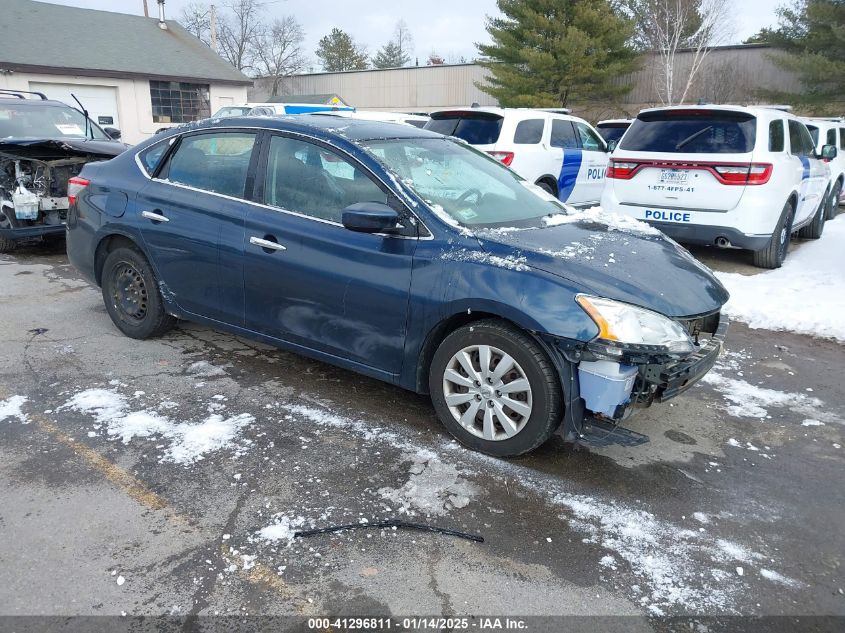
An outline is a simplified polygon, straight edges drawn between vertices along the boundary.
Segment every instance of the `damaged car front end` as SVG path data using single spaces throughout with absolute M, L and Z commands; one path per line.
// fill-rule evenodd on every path
M 0 252 L 9 252 L 22 242 L 42 240 L 46 236 L 63 234 L 68 208 L 68 181 L 79 173 L 84 165 L 96 161 L 107 160 L 123 152 L 127 146 L 109 138 L 107 134 L 76 110 L 59 102 L 28 99 L 11 99 L 5 96 L 0 103 Z

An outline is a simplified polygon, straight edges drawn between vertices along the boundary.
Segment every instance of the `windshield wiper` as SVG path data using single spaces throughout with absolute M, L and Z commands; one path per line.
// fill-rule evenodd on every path
M 84 107 L 75 94 L 71 93 L 71 95 L 78 104 L 85 119 L 85 139 L 93 139 L 93 131 L 90 127 L 90 121 L 89 117 L 88 112 Z
M 677 151 L 702 135 L 707 132 L 713 129 L 712 125 L 704 128 L 694 133 L 675 145 L 675 150 Z

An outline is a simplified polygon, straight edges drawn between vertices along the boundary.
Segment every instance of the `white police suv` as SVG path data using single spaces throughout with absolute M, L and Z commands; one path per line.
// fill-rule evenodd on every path
M 567 114 L 568 110 L 486 107 L 472 107 L 433 112 L 425 128 L 443 134 L 458 137 L 475 147 L 492 155 L 525 179 L 538 185 L 561 200 L 575 206 L 591 206 L 599 203 L 604 185 L 608 160 L 607 145 L 600 135 L 584 120 Z
M 806 125 L 796 117 L 777 108 L 721 106 L 677 106 L 644 110 L 637 116 L 614 152 L 607 170 L 607 183 L 602 199 L 603 208 L 649 222 L 679 242 L 743 248 L 753 251 L 755 265 L 766 268 L 779 268 L 787 254 L 791 233 L 798 232 L 801 237 L 820 238 L 830 199 L 830 167 L 822 158 L 835 159 L 837 148 L 827 144 L 819 154 Z
M 803 120 L 815 142 L 817 154 L 822 152 L 824 145 L 835 145 L 839 151 L 836 157 L 828 161 L 831 172 L 830 180 L 831 200 L 828 212 L 827 219 L 831 219 L 839 213 L 839 206 L 842 202 L 843 190 L 843 183 L 845 183 L 845 146 L 845 121 L 841 118 L 804 118 Z

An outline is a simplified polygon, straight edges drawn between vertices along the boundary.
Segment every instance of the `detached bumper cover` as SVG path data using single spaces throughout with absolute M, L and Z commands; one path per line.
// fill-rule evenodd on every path
M 647 381 L 656 385 L 655 400 L 662 403 L 675 397 L 689 389 L 712 368 L 722 351 L 729 324 L 728 320 L 723 316 L 720 321 L 717 331 L 710 339 L 695 352 L 685 359 L 668 365 L 648 365 L 645 369 L 645 377 Z

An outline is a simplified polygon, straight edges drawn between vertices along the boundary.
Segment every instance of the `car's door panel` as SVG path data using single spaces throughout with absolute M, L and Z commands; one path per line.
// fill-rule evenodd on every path
M 249 164 L 256 135 L 230 132 L 185 137 L 159 176 L 149 181 L 138 193 L 139 226 L 151 259 L 170 298 L 184 311 L 237 325 L 243 325 L 243 294 L 241 262 L 245 212 L 244 203 L 233 195 L 243 196 Z M 218 156 L 214 152 L 237 152 L 231 155 Z
M 253 204 L 246 218 L 244 284 L 247 327 L 254 331 L 395 374 L 400 372 L 404 346 L 412 262 L 417 239 L 351 232 L 338 223 L 340 209 L 353 203 L 369 201 L 379 195 L 387 202 L 388 194 L 360 176 L 363 171 L 325 147 L 274 134 L 268 144 L 259 167 L 258 195 L 266 204 Z M 257 239 L 280 243 L 285 249 L 268 249 Z

